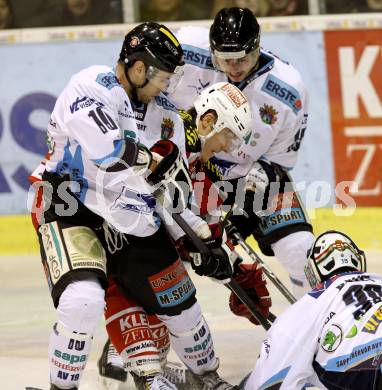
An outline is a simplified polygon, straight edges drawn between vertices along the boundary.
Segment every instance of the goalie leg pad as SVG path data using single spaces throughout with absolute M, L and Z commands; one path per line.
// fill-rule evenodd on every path
M 152 332 L 149 325 L 147 315 L 143 308 L 132 298 L 126 298 L 116 284 L 111 280 L 106 295 L 106 309 L 105 313 L 106 323 L 106 328 L 111 341 L 122 358 L 126 366 L 126 370 L 133 371 L 139 375 L 143 375 L 150 372 L 160 371 L 160 360 L 159 353 L 154 340 Z
M 78 388 L 81 376 L 85 368 L 90 350 L 91 344 L 92 336 L 102 315 L 104 308 L 104 291 L 96 279 L 91 281 L 80 281 L 71 283 L 62 294 L 60 298 L 57 310 L 58 316 L 58 320 L 51 333 L 49 344 L 50 368 L 50 373 L 51 383 L 61 388 Z
M 304 272 L 304 268 L 307 262 L 307 253 L 314 241 L 314 235 L 310 232 L 304 231 L 300 231 L 290 234 L 283 238 L 272 244 L 272 248 L 277 258 L 282 264 L 288 272 L 292 283 L 292 291 L 295 297 L 299 298 L 311 289 Z
M 43 266 L 54 303 L 57 308 L 60 296 L 68 284 L 75 280 L 86 279 L 90 277 L 98 276 L 102 283 L 106 286 L 106 254 L 104 249 L 96 234 L 91 228 L 84 226 L 69 226 L 59 221 L 55 221 L 40 226 L 38 230 L 39 239 Z
M 201 375 L 209 371 L 216 370 L 219 364 L 218 360 L 216 356 L 211 334 L 207 323 L 202 315 L 199 304 L 195 303 L 191 308 L 184 310 L 181 314 L 172 316 L 161 315 L 157 317 L 166 324 L 170 332 L 171 345 L 183 363 L 195 374 Z

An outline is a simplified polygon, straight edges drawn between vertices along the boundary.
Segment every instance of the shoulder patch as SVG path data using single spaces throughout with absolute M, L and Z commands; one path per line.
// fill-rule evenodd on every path
M 295 88 L 281 80 L 271 74 L 269 74 L 266 79 L 261 89 L 261 90 L 282 102 L 286 105 L 296 114 L 301 110 L 302 106 L 301 98 L 299 92 Z
M 209 50 L 199 48 L 191 45 L 183 44 L 182 47 L 184 53 L 184 57 L 185 63 L 197 66 L 201 68 L 208 69 L 214 69 L 213 66 L 211 56 Z
M 118 80 L 113 72 L 109 72 L 107 73 L 101 73 L 97 75 L 96 82 L 103 86 L 109 90 L 116 86 L 120 86 L 120 84 Z

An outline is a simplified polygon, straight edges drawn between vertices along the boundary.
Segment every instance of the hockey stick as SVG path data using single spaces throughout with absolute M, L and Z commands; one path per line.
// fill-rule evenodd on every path
M 286 299 L 292 304 L 296 302 L 296 298 L 292 294 L 268 266 L 257 254 L 250 245 L 248 245 L 239 232 L 233 232 L 232 236 L 253 261 L 258 264 L 263 268 L 264 272 L 268 278 L 272 281 L 275 286 Z M 228 230 L 233 226 L 228 218 L 232 213 L 232 208 L 227 214 L 223 222 L 224 226 L 228 228 Z
M 228 288 L 244 303 L 250 312 L 259 323 L 263 326 L 265 330 L 269 329 L 271 325 L 271 320 L 266 318 L 257 308 L 252 300 L 248 295 L 236 281 L 230 278 L 230 281 L 224 284 Z M 207 246 L 196 234 L 193 230 L 183 218 L 180 214 L 173 213 L 172 217 L 175 221 L 190 239 L 195 246 L 200 252 L 202 254 L 207 256 L 211 256 L 211 251 Z M 271 318 L 276 318 L 273 314 Z

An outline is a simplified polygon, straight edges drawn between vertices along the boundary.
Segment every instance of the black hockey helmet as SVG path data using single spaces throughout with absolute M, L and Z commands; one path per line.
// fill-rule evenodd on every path
M 243 56 L 255 50 L 259 47 L 260 35 L 260 27 L 255 16 L 251 10 L 247 8 L 231 7 L 233 8 L 224 8 L 219 11 L 215 17 L 212 25 L 210 29 L 210 33 L 209 37 L 211 50 L 214 54 L 215 51 L 222 52 L 242 52 Z
M 183 51 L 181 45 L 173 34 L 166 26 L 152 22 L 146 22 L 137 26 L 128 33 L 125 37 L 121 52 L 119 58 L 121 62 L 125 64 L 125 68 L 129 67 L 137 60 L 141 60 L 148 66 L 152 66 L 156 68 L 170 73 L 174 73 L 178 66 L 184 66 Z

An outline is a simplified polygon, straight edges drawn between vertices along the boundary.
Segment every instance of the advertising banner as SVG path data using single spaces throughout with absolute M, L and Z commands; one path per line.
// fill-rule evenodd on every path
M 354 199 L 357 206 L 382 206 L 382 50 L 382 29 L 373 30 L 341 31 L 324 32 L 330 109 L 336 182 L 347 181 L 355 182 L 349 187 L 349 193 Z

